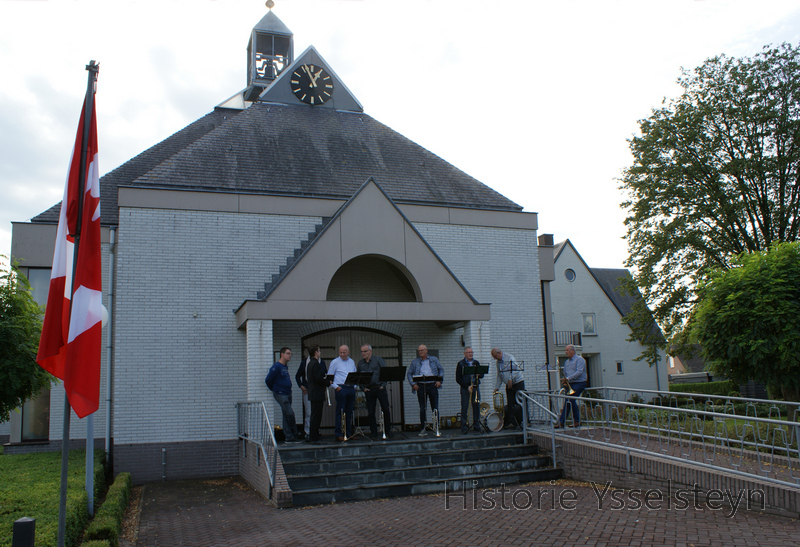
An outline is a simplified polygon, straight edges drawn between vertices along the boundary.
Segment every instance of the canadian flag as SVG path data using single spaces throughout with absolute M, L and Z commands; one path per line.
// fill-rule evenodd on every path
M 85 189 L 80 196 L 80 163 L 86 119 L 86 103 L 83 108 L 65 187 L 56 239 L 48 298 L 37 358 L 38 364 L 63 381 L 69 402 L 78 417 L 82 418 L 96 411 L 99 405 L 102 318 L 101 243 L 97 132 L 95 103 L 92 99 L 89 136 L 86 150 Z M 76 243 L 78 252 L 74 258 Z

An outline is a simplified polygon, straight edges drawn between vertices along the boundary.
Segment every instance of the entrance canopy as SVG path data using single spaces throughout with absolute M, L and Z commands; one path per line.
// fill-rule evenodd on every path
M 249 320 L 340 320 L 435 321 L 441 323 L 490 320 L 490 305 L 477 302 L 378 184 L 371 177 L 337 213 L 291 267 L 263 299 L 245 301 L 236 312 L 237 325 L 241 328 Z M 343 275 L 352 275 L 349 270 L 357 263 L 385 266 L 380 268 L 366 268 L 359 273 L 365 277 L 351 288 L 352 300 L 342 297 Z M 384 289 L 392 285 L 404 287 L 403 297 L 392 300 L 385 298 Z M 387 274 L 394 278 L 387 282 Z

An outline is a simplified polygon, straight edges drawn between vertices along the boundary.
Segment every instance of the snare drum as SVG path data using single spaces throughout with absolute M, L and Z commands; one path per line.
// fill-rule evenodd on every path
M 487 414 L 484 418 L 484 424 L 487 429 L 492 432 L 500 432 L 503 428 L 503 419 L 501 415 L 496 411 L 492 411 Z

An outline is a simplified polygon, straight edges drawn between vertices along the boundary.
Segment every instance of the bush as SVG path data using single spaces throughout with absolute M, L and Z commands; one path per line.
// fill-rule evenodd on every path
M 736 391 L 738 397 L 738 386 L 728 379 L 724 381 L 693 383 L 686 383 L 670 384 L 669 389 L 670 392 L 675 392 L 694 393 L 706 395 L 728 396 L 731 391 Z
M 84 540 L 88 542 L 95 540 L 105 540 L 110 547 L 118 547 L 123 515 L 128 503 L 132 487 L 131 473 L 120 473 L 109 489 L 105 500 L 93 520 L 89 525 L 84 535 Z

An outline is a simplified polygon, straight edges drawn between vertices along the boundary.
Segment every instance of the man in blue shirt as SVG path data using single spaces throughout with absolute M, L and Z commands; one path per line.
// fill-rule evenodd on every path
M 425 435 L 426 417 L 426 397 L 430 402 L 432 412 L 438 415 L 438 390 L 442 385 L 441 381 L 432 381 L 416 382 L 413 378 L 416 376 L 436 376 L 443 377 L 443 369 L 436 356 L 429 356 L 427 346 L 423 344 L 418 347 L 418 358 L 414 359 L 408 369 L 407 378 L 412 388 L 417 394 L 420 407 L 420 417 L 421 431 L 420 436 Z
M 272 392 L 282 411 L 282 426 L 286 443 L 292 443 L 300 442 L 297 432 L 295 416 L 292 406 L 292 383 L 288 368 L 288 364 L 292 356 L 292 352 L 287 346 L 280 349 L 279 360 L 272 365 L 265 379 L 266 385 Z
M 554 426 L 557 428 L 563 428 L 571 408 L 573 420 L 573 427 L 580 427 L 580 417 L 577 400 L 587 385 L 586 361 L 580 356 L 577 356 L 573 345 L 567 345 L 565 349 L 568 358 L 563 365 L 563 373 L 562 386 L 569 391 L 569 387 L 575 392 L 566 400 L 560 416 L 560 422 Z

